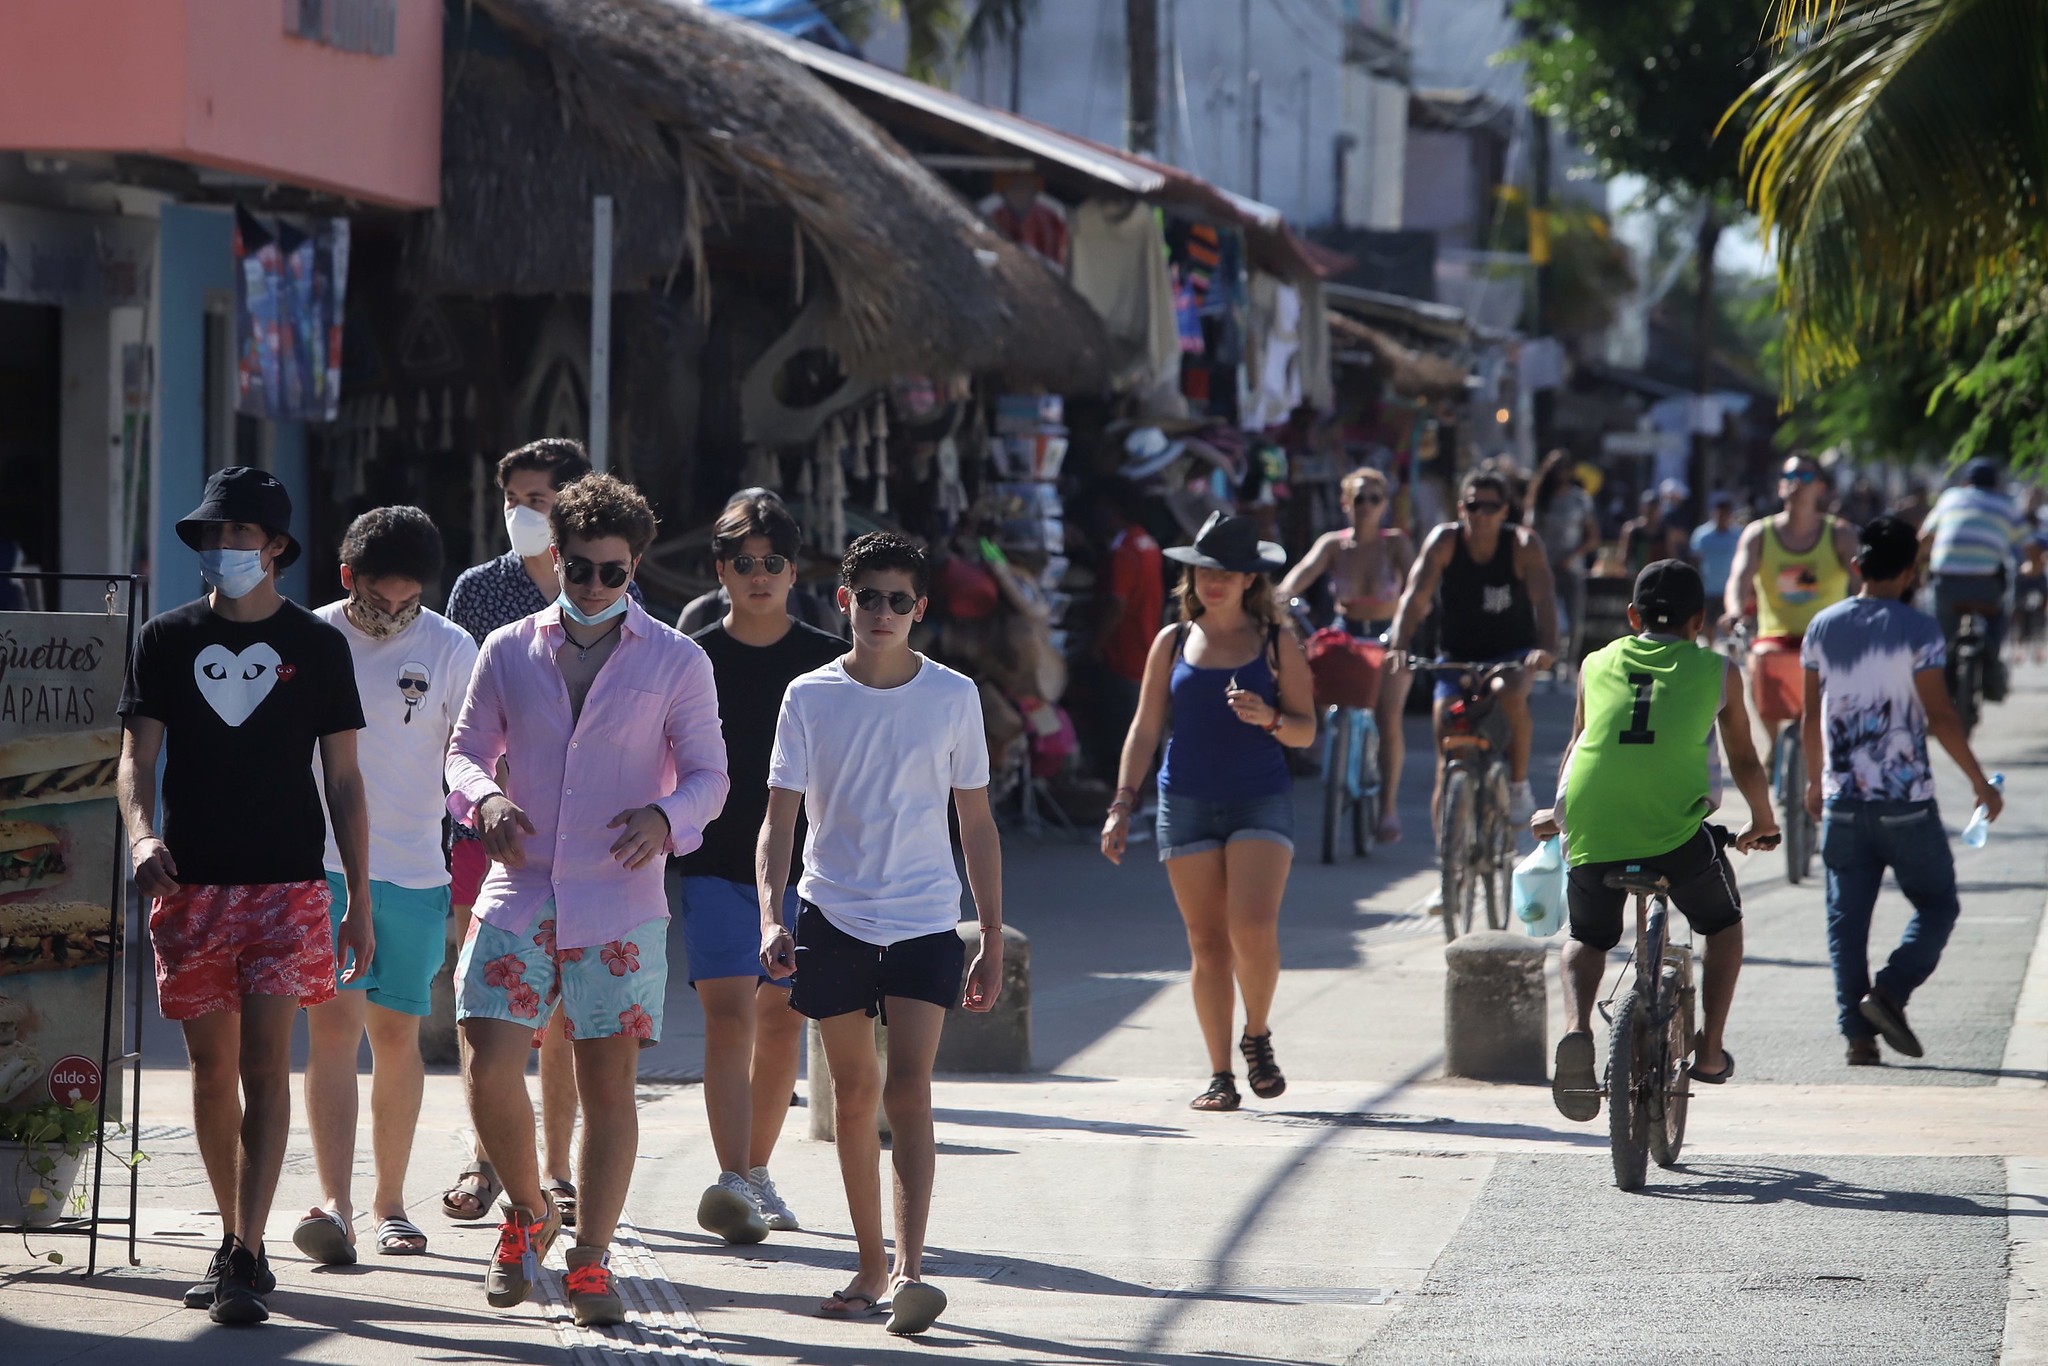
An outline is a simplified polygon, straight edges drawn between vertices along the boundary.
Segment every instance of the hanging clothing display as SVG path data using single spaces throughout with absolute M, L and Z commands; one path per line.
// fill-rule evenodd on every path
M 1304 398 L 1299 362 L 1302 345 L 1302 306 L 1299 292 L 1293 286 L 1263 273 L 1254 273 L 1251 282 L 1251 302 L 1246 387 L 1250 395 L 1241 423 L 1248 430 L 1261 430 L 1285 421 Z
M 1072 221 L 1070 283 L 1103 320 L 1112 339 L 1123 347 L 1127 358 L 1126 376 L 1141 388 L 1178 377 L 1181 351 L 1166 249 L 1158 212 L 1135 200 L 1119 203 L 1098 199 L 1085 202 L 1075 210 Z
M 1031 252 L 1056 268 L 1064 270 L 1068 264 L 1070 235 L 1065 209 L 1059 202 L 1044 194 L 1038 194 L 1021 213 L 1004 194 L 990 194 L 976 205 L 977 211 L 1001 236 Z
M 1301 302 L 1299 371 L 1303 401 L 1321 413 L 1329 413 L 1335 408 L 1335 400 L 1327 304 L 1321 280 L 1309 279 L 1298 285 Z

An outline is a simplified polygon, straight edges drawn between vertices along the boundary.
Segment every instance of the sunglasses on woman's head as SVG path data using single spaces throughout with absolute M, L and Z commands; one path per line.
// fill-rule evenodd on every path
M 727 562 L 733 572 L 741 576 L 751 575 L 758 563 L 764 573 L 773 576 L 782 574 L 789 567 L 789 559 L 779 554 L 772 553 L 759 558 L 746 554 L 740 554 L 730 557 Z
M 914 610 L 918 600 L 914 594 L 899 591 L 889 592 L 873 588 L 854 589 L 852 595 L 857 606 L 864 611 L 877 611 L 885 601 L 889 611 L 897 616 L 909 616 Z
M 626 562 L 608 561 L 599 565 L 581 557 L 568 557 L 563 564 L 563 575 L 569 583 L 580 586 L 588 583 L 594 573 L 605 588 L 619 588 L 625 584 L 630 574 L 630 567 Z

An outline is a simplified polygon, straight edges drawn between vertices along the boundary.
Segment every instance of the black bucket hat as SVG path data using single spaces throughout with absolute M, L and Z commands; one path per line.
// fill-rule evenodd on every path
M 1273 573 L 1286 567 L 1286 553 L 1280 544 L 1259 540 L 1255 522 L 1249 517 L 1211 514 L 1198 533 L 1193 545 L 1167 548 L 1163 553 L 1166 557 L 1185 564 L 1239 573 Z
M 200 550 L 200 528 L 207 523 L 243 522 L 262 526 L 273 534 L 283 534 L 288 544 L 274 564 L 280 571 L 297 561 L 302 547 L 289 533 L 292 509 L 289 493 L 273 475 L 252 467 L 235 466 L 219 470 L 208 478 L 201 503 L 174 526 L 181 540 L 195 551 Z

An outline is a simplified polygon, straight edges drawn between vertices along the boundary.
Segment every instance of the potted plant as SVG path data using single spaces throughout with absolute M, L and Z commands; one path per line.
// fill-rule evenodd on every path
M 51 1101 L 19 1110 L 0 1112 L 0 1221 L 34 1225 L 51 1223 L 61 1216 L 73 1189 L 81 1162 L 97 1138 L 99 1119 L 95 1102 L 82 1100 L 67 1106 Z

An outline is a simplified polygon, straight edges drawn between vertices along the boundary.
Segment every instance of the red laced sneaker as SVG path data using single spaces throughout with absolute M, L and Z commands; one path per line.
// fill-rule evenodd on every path
M 567 1253 L 569 1265 L 565 1283 L 570 1307 L 576 1324 L 580 1327 L 615 1325 L 625 1321 L 624 1309 L 601 1249 L 578 1246 Z
M 545 1212 L 539 1220 L 527 1218 L 530 1212 L 507 1204 L 501 1206 L 505 1217 L 500 1226 L 498 1244 L 486 1272 L 486 1298 L 493 1307 L 508 1308 L 525 1302 L 538 1275 L 540 1263 L 550 1250 L 561 1227 L 560 1214 L 544 1192 Z

